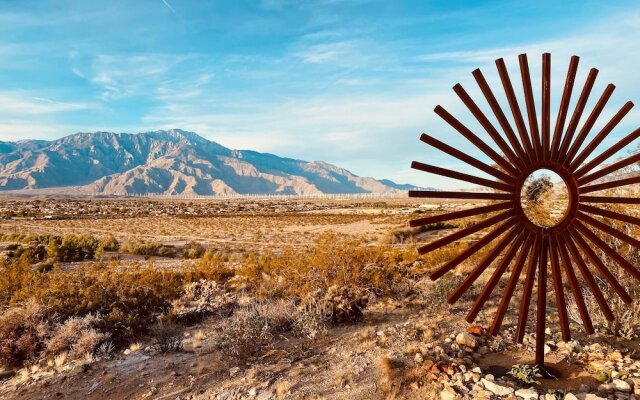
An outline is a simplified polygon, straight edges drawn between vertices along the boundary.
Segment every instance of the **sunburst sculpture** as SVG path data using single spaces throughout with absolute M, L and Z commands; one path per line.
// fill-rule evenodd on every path
M 544 366 L 545 324 L 548 268 L 551 275 L 562 337 L 565 342 L 571 339 L 562 270 L 565 275 L 586 333 L 592 334 L 594 329 L 583 295 L 578 273 L 608 320 L 614 320 L 614 315 L 594 276 L 594 271 L 628 304 L 632 298 L 593 249 L 599 249 L 632 276 L 640 281 L 640 271 L 594 233 L 610 235 L 640 250 L 640 241 L 596 219 L 593 215 L 639 225 L 640 219 L 598 207 L 594 203 L 640 204 L 640 198 L 593 196 L 588 193 L 640 183 L 640 176 L 593 182 L 610 174 L 640 161 L 640 154 L 635 154 L 598 169 L 600 165 L 640 136 L 640 128 L 635 130 L 595 157 L 588 158 L 633 107 L 633 102 L 626 102 L 590 141 L 586 142 L 590 132 L 616 87 L 609 83 L 584 122 L 580 121 L 598 73 L 596 68 L 591 68 L 565 130 L 579 57 L 571 57 L 558 112 L 552 134 L 550 97 L 551 85 L 551 56 L 546 52 L 542 57 L 541 122 L 539 127 L 527 58 L 525 54 L 518 56 L 525 102 L 526 124 L 503 59 L 495 60 L 499 75 L 516 126 L 514 130 L 480 70 L 473 71 L 473 75 L 498 122 L 502 132 L 496 128 L 459 83 L 452 88 L 494 142 L 486 143 L 441 106 L 435 108 L 436 113 L 496 164 L 490 165 L 427 134 L 422 134 L 421 141 L 495 178 L 489 179 L 414 161 L 411 168 L 491 188 L 489 192 L 443 191 L 409 191 L 409 197 L 459 199 L 494 200 L 491 204 L 410 221 L 410 226 L 415 227 L 468 217 L 487 215 L 482 221 L 419 247 L 419 254 L 428 253 L 478 232 L 489 230 L 484 236 L 455 257 L 437 268 L 430 276 L 434 280 L 440 278 L 487 245 L 497 243 L 448 297 L 449 304 L 456 302 L 495 261 L 495 269 L 466 316 L 466 321 L 473 322 L 513 260 L 511 272 L 489 331 L 493 335 L 497 334 L 519 280 L 523 277 L 523 286 L 516 331 L 517 342 L 523 342 L 535 280 L 537 274 L 537 294 L 535 363 Z M 521 191 L 526 180 L 533 172 L 540 169 L 547 169 L 559 174 L 568 189 L 568 205 L 562 218 L 554 226 L 539 226 L 526 216 L 521 203 Z

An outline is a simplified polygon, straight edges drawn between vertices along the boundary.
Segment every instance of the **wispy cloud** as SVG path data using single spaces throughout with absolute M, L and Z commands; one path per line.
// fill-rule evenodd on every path
M 169 3 L 167 0 L 161 0 L 164 4 L 173 14 L 177 16 L 177 14 L 175 10 Z
M 84 110 L 95 107 L 87 103 L 70 103 L 58 101 L 52 99 L 35 96 L 28 93 L 22 92 L 0 91 L 0 112 L 2 115 L 23 116 L 28 116 L 44 114 L 49 114 L 73 111 Z

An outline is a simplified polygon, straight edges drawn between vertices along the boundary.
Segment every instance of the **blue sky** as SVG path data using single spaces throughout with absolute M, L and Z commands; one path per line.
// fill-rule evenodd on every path
M 601 119 L 611 116 L 627 99 L 637 103 L 640 90 L 640 5 L 636 2 L 557 1 L 497 2 L 336 0 L 192 1 L 166 0 L 57 1 L 1 0 L 0 9 L 0 140 L 52 139 L 81 131 L 103 130 L 132 133 L 167 128 L 191 130 L 231 148 L 250 149 L 308 160 L 324 160 L 342 166 L 357 174 L 444 188 L 465 186 L 459 182 L 410 170 L 411 159 L 462 170 L 467 167 L 417 141 L 423 131 L 481 156 L 431 111 L 439 103 L 483 136 L 481 130 L 450 88 L 460 81 L 487 113 L 491 113 L 470 73 L 480 66 L 492 86 L 499 84 L 493 60 L 504 56 L 519 94 L 517 53 L 528 52 L 535 86 L 538 93 L 541 53 L 552 52 L 552 108 L 556 110 L 570 55 L 581 56 L 576 88 L 580 88 L 590 66 L 601 70 L 588 107 L 589 111 L 608 82 L 618 86 Z M 640 124 L 640 113 L 634 109 L 601 147 L 610 144 Z M 501 104 L 507 109 L 503 90 L 495 86 Z

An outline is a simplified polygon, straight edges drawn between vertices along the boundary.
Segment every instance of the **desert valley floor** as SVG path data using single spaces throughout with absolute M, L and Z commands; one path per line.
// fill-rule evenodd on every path
M 226 199 L 222 200 L 114 199 L 0 199 L 0 248 L 3 260 L 0 271 L 0 399 L 66 398 L 81 399 L 376 399 L 380 398 L 471 399 L 565 399 L 634 398 L 640 391 L 640 357 L 639 351 L 640 291 L 627 281 L 634 300 L 631 306 L 622 305 L 611 292 L 603 291 L 620 317 L 611 324 L 597 312 L 594 299 L 586 295 L 597 333 L 586 338 L 574 304 L 568 304 L 573 340 L 564 343 L 560 337 L 553 293 L 549 286 L 546 341 L 547 363 L 561 374 L 559 380 L 514 373 L 514 366 L 527 366 L 533 359 L 535 313 L 531 311 L 523 344 L 516 343 L 514 336 L 521 291 L 519 284 L 498 336 L 487 334 L 507 281 L 503 277 L 473 324 L 465 323 L 465 316 L 491 274 L 493 265 L 456 304 L 447 305 L 447 296 L 492 246 L 434 283 L 427 274 L 475 242 L 483 231 L 422 257 L 415 247 L 487 217 L 459 219 L 455 225 L 438 224 L 409 230 L 410 219 L 468 208 L 476 204 L 465 202 L 429 202 L 398 198 L 341 198 L 323 199 Z M 635 251 L 617 243 L 624 257 L 636 259 Z M 639 235 L 629 226 L 628 234 Z

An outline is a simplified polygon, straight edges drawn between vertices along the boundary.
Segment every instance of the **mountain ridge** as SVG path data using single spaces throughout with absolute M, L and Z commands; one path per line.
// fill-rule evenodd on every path
M 0 191 L 27 191 L 45 189 L 73 190 L 81 194 L 108 195 L 222 195 L 267 194 L 309 195 L 360 193 L 388 194 L 407 190 L 414 186 L 398 184 L 392 181 L 358 176 L 343 168 L 323 161 L 307 161 L 248 150 L 232 150 L 192 132 L 176 129 L 136 133 L 81 132 L 50 141 L 38 140 L 22 140 L 14 142 L 0 142 Z

